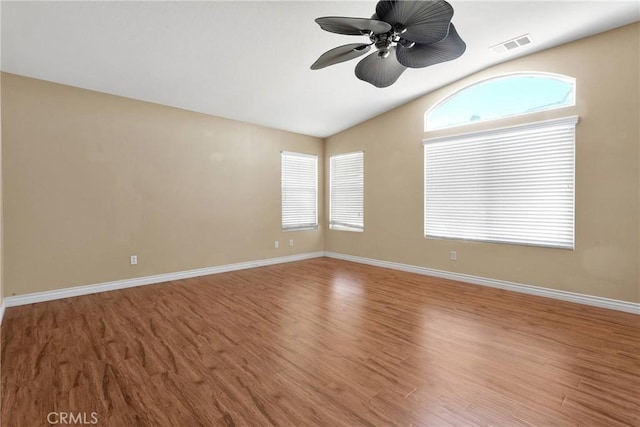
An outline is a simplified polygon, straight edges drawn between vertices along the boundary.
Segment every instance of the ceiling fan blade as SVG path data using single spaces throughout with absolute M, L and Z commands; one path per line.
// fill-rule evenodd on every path
M 399 63 L 396 58 L 396 47 L 390 47 L 388 56 L 384 57 L 380 56 L 378 51 L 367 56 L 358 63 L 355 69 L 355 73 L 358 78 L 371 84 L 379 88 L 387 87 L 395 83 L 400 76 L 407 68 Z
M 450 22 L 453 16 L 453 9 L 451 5 L 443 0 L 412 1 L 398 0 L 381 0 L 376 7 L 376 14 L 380 20 L 384 21 L 390 24 L 395 28 L 406 28 L 406 32 L 402 34 L 402 38 L 418 43 L 435 43 L 441 41 L 447 36 Z
M 328 51 L 323 54 L 311 65 L 311 69 L 314 70 L 320 69 L 325 67 L 343 62 L 356 58 L 363 55 L 371 49 L 370 45 L 356 43 L 354 44 L 349 44 L 337 47 Z
M 365 35 L 372 31 L 375 34 L 383 34 L 391 30 L 391 25 L 385 22 L 377 20 L 364 18 L 338 17 L 320 17 L 315 20 L 323 30 L 335 33 L 349 35 Z
M 399 42 L 397 46 L 397 59 L 404 66 L 412 68 L 421 68 L 444 62 L 453 60 L 461 56 L 466 51 L 466 44 L 459 36 L 453 24 L 450 24 L 449 34 L 445 39 L 439 42 L 431 44 L 425 44 L 417 43 L 411 47 L 405 47 Z

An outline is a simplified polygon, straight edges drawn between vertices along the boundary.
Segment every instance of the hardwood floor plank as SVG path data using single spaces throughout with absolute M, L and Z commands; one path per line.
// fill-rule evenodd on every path
M 100 426 L 255 426 L 259 425 L 404 426 L 490 425 L 509 426 L 640 426 L 640 316 L 331 259 L 322 258 L 182 280 L 7 309 L 2 327 L 0 421 L 7 426 L 45 425 L 50 412 L 97 413 Z

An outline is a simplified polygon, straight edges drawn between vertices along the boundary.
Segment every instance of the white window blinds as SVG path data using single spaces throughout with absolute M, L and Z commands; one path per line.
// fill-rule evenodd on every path
M 290 152 L 281 152 L 281 186 L 282 208 L 282 230 L 288 230 L 310 228 L 317 228 L 318 223 L 317 208 L 317 200 L 318 196 L 317 187 L 317 156 Z
M 424 175 L 425 179 L 424 220 L 425 237 L 436 237 L 566 248 L 574 248 L 574 162 L 576 117 L 566 118 L 456 136 L 429 139 L 424 141 Z
M 330 157 L 330 219 L 329 224 L 331 229 L 337 229 L 353 231 L 363 231 L 364 227 L 364 198 L 363 194 L 364 180 L 364 152 L 358 152 L 336 155 Z

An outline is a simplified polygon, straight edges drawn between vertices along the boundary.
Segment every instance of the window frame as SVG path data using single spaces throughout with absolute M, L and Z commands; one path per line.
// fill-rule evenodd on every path
M 318 199 L 319 192 L 318 183 L 318 161 L 319 155 L 288 151 L 281 151 L 281 169 L 280 173 L 281 201 L 281 230 L 286 232 L 290 231 L 313 230 L 318 229 L 318 208 L 319 204 Z M 314 212 L 314 219 L 313 223 L 305 222 L 301 222 L 296 225 L 285 225 L 285 202 L 286 204 L 285 198 L 287 194 L 285 186 L 286 185 L 285 176 L 285 157 L 305 159 L 312 159 L 314 164 L 313 176 L 314 202 L 312 209 Z
M 576 106 L 577 90 L 576 78 L 569 76 L 555 73 L 532 71 L 522 71 L 496 75 L 475 82 L 459 89 L 441 99 L 428 109 L 424 114 L 424 132 L 430 132 L 441 131 L 451 129 L 499 120 L 525 116 L 542 112 L 574 107 Z M 475 87 L 494 81 L 512 78 L 520 78 L 522 77 L 536 77 L 556 80 L 570 83 L 573 89 L 571 103 L 567 105 L 542 109 L 529 112 L 519 113 L 514 113 L 503 116 L 461 123 L 449 126 L 434 128 L 429 127 L 429 115 L 437 109 L 445 104 L 453 98 L 465 91 L 469 90 Z
M 329 157 L 329 229 L 341 231 L 360 232 L 364 232 L 364 151 L 362 150 L 352 152 L 335 154 Z M 334 160 L 338 160 L 342 158 L 355 156 L 359 154 L 359 159 L 361 163 L 361 181 L 359 190 L 361 191 L 360 199 L 362 203 L 360 207 L 360 212 L 361 224 L 353 224 L 341 223 L 333 220 L 334 210 L 334 203 L 333 199 L 334 191 Z

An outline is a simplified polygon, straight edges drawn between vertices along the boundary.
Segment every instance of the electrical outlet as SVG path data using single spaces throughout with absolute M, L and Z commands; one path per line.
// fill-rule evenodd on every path
M 274 243 L 274 248 L 278 249 L 279 247 L 279 242 L 277 239 Z
M 295 240 L 291 239 L 289 241 L 289 246 L 292 247 L 294 246 L 294 241 Z
M 457 259 L 457 252 L 455 251 L 451 251 L 450 255 L 450 259 L 454 261 L 458 260 Z
M 137 255 L 132 255 L 130 258 L 130 264 L 133 265 L 137 265 L 138 262 Z

